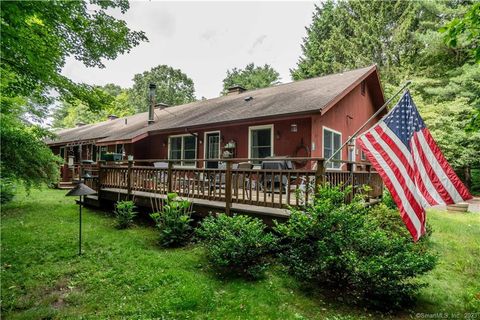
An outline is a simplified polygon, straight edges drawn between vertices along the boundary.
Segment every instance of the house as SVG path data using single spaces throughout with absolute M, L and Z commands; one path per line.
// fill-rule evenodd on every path
M 97 161 L 108 153 L 115 153 L 124 158 L 130 155 L 135 159 L 175 159 L 177 167 L 196 168 L 204 166 L 203 162 L 194 159 L 247 158 L 258 164 L 260 158 L 279 156 L 302 157 L 322 157 L 327 158 L 382 106 L 384 98 L 376 65 L 364 68 L 255 90 L 246 91 L 240 87 L 231 88 L 226 96 L 166 108 L 163 104 L 157 104 L 151 111 L 121 118 L 112 116 L 104 122 L 57 131 L 55 139 L 47 141 L 48 145 L 67 162 L 69 156 L 74 163 L 84 160 Z M 358 161 L 364 160 L 362 153 L 354 144 L 338 153 L 336 159 Z M 62 179 L 67 182 L 73 175 L 66 164 L 62 171 Z M 342 169 L 341 163 L 328 163 L 330 169 Z M 207 167 L 218 167 L 218 161 L 205 162 Z M 371 126 L 379 119 L 372 119 Z M 297 163 L 301 167 L 305 163 Z

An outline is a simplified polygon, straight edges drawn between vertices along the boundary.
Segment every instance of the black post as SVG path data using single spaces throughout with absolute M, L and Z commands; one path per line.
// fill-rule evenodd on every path
M 82 233 L 82 196 L 80 196 L 79 213 L 79 255 L 83 254 L 82 253 L 81 251 Z

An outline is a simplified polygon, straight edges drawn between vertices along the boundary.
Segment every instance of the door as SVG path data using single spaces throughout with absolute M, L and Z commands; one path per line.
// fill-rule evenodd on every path
M 205 138 L 205 158 L 206 160 L 211 159 L 219 159 L 220 157 L 220 133 L 218 132 L 214 132 L 210 133 L 206 133 Z M 206 161 L 206 168 L 218 168 L 218 161 Z

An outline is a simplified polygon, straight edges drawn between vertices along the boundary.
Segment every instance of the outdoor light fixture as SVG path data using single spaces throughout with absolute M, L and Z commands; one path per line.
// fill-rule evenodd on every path
M 91 195 L 96 193 L 96 191 L 92 189 L 80 181 L 77 185 L 66 194 L 66 196 L 79 196 L 79 203 L 78 201 L 79 207 L 79 253 L 77 254 L 81 255 L 82 254 L 81 250 L 82 234 L 82 206 L 83 200 L 85 195 Z
M 295 124 L 291 124 L 291 129 L 290 127 L 291 131 L 292 132 L 296 132 L 298 131 L 298 127 L 297 124 L 293 123 Z
M 355 147 L 355 139 L 351 139 L 350 135 L 348 138 L 349 139 L 348 146 L 349 150 L 353 151 Z
M 127 160 L 129 161 L 133 161 L 134 157 L 133 155 L 128 155 Z

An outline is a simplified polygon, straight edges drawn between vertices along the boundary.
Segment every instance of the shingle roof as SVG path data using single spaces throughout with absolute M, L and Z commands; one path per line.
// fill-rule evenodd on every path
M 56 132 L 58 136 L 54 141 L 49 141 L 50 144 L 57 144 L 78 140 L 97 139 L 101 142 L 127 140 L 146 134 L 150 131 L 161 131 L 205 125 L 267 117 L 320 111 L 354 85 L 377 69 L 374 65 L 365 68 L 304 80 L 279 85 L 267 88 L 248 91 L 238 94 L 220 97 L 191 103 L 155 111 L 155 123 L 147 125 L 148 112 L 144 112 L 131 116 Z M 247 100 L 247 96 L 254 99 Z

